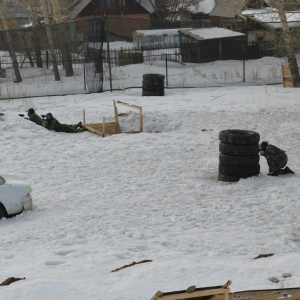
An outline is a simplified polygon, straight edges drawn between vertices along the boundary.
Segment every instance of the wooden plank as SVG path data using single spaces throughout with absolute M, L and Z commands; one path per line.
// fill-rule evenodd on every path
M 185 292 L 183 293 L 169 294 L 168 296 L 168 293 L 164 294 L 161 296 L 155 296 L 151 299 L 153 300 L 157 300 L 161 299 L 166 300 L 179 300 L 192 299 L 197 297 L 201 297 L 217 295 L 224 294 L 222 295 L 229 294 L 229 289 L 225 289 L 221 288 L 219 289 L 212 289 L 197 291 L 190 293 Z
M 133 108 L 138 110 L 140 115 L 140 132 L 143 132 L 143 118 L 142 107 L 134 105 L 129 104 L 125 102 L 119 101 L 115 102 L 114 101 L 114 105 L 116 102 L 117 104 L 121 104 L 128 107 Z M 119 127 L 119 119 L 120 118 L 116 117 L 117 123 Z M 115 114 L 118 115 L 117 111 Z M 134 132 L 129 132 L 132 133 L 136 133 Z M 127 133 L 129 133 L 128 131 Z M 115 106 L 116 108 L 116 105 Z
M 143 117 L 142 108 L 140 108 L 140 131 L 143 132 Z
M 119 133 L 117 129 L 117 125 L 116 122 L 105 122 L 105 124 L 103 123 L 98 123 L 82 124 L 94 130 L 101 132 L 101 134 L 115 134 Z
M 84 125 L 83 123 L 82 127 L 86 129 L 90 132 L 98 135 L 103 136 L 103 133 L 87 125 Z
M 290 69 L 288 65 L 282 65 L 282 73 L 283 87 L 294 87 L 294 85 L 293 78 L 292 78 Z
M 118 104 L 122 104 L 122 105 L 126 106 L 140 110 L 141 107 L 139 106 L 134 105 L 126 103 L 121 101 L 117 101 Z
M 274 300 L 283 299 L 296 300 L 300 300 L 300 288 L 292 289 L 293 288 L 288 288 L 286 289 L 279 289 L 267 290 L 245 291 L 237 292 L 230 294 L 230 300 L 246 300 L 244 299 L 251 300 Z
M 117 126 L 118 133 L 120 133 L 119 119 L 118 115 L 118 111 L 115 100 L 114 103 L 114 108 L 115 118 Z

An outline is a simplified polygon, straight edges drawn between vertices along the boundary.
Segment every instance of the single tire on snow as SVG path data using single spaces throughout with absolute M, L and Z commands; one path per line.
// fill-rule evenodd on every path
M 247 130 L 231 129 L 227 129 L 229 130 L 224 130 L 219 133 L 219 140 L 224 143 L 230 144 L 245 145 L 251 145 L 259 143 L 260 137 L 259 133 L 252 131 Z
M 259 146 L 258 144 L 250 145 L 241 145 L 231 144 L 227 144 L 220 142 L 219 145 L 219 151 L 224 154 L 231 155 L 242 156 L 246 156 L 257 155 L 259 152 Z
M 257 175 L 260 173 L 260 165 L 258 164 L 255 166 L 231 166 L 219 163 L 219 173 L 224 175 L 235 176 L 243 178 L 245 178 Z
M 259 155 L 247 156 L 236 156 L 228 155 L 220 153 L 219 156 L 219 161 L 221 164 L 233 166 L 255 166 L 259 163 L 259 159 L 260 159 Z

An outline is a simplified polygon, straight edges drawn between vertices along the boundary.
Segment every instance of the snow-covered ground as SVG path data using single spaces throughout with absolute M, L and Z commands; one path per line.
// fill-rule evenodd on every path
M 185 289 L 193 284 L 199 287 L 223 285 L 228 279 L 232 280 L 231 291 L 299 287 L 300 246 L 299 131 L 300 120 L 299 89 L 284 88 L 280 85 L 252 87 L 226 87 L 198 89 L 169 89 L 164 97 L 141 97 L 141 88 L 97 94 L 35 98 L 0 101 L 0 111 L 6 114 L 0 121 L 1 162 L 1 174 L 17 175 L 33 185 L 34 210 L 0 222 L 0 283 L 11 276 L 27 279 L 0 287 L 0 299 L 11 300 L 80 300 L 84 299 L 131 300 L 150 299 L 159 290 L 166 292 Z M 258 177 L 243 179 L 236 183 L 221 182 L 217 180 L 219 159 L 219 131 L 231 128 L 253 130 L 260 133 L 261 138 L 286 150 L 289 157 L 289 165 L 297 174 L 275 177 L 267 176 L 268 168 L 264 158 L 260 159 L 261 173 Z M 104 117 L 113 117 L 113 100 L 119 100 L 142 106 L 144 115 L 144 132 L 139 134 L 120 134 L 102 138 L 87 132 L 72 134 L 52 132 L 18 116 L 32 106 L 40 114 L 51 112 L 62 123 L 76 123 L 82 119 L 82 109 L 85 109 L 87 122 L 99 122 Z M 138 115 L 128 108 L 119 106 L 119 112 L 130 113 L 121 118 L 122 129 L 138 130 Z M 143 260 L 153 261 L 110 272 L 125 265 Z M 270 253 L 274 256 L 253 260 L 257 255 Z M 270 277 L 278 277 L 279 283 L 270 282 Z M 282 278 L 283 273 L 292 273 L 290 278 Z

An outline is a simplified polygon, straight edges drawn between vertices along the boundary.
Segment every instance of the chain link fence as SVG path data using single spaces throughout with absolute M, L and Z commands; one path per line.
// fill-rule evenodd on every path
M 165 75 L 166 95 L 168 88 L 207 87 L 233 85 L 261 85 L 282 83 L 281 65 L 286 63 L 283 59 L 275 57 L 266 57 L 254 60 L 221 60 L 202 63 L 192 62 L 198 60 L 190 57 L 188 63 L 180 48 L 154 49 L 146 50 L 133 48 L 132 42 L 128 42 L 129 37 L 123 37 L 123 42 L 105 42 L 113 39 L 112 37 L 121 39 L 104 24 L 108 24 L 107 18 L 91 18 L 81 21 L 49 26 L 53 39 L 53 46 L 49 42 L 49 32 L 44 24 L 35 29 L 30 28 L 9 30 L 9 33 L 13 42 L 12 46 L 8 45 L 7 32 L 0 31 L 0 99 L 6 99 L 41 96 L 75 94 L 119 90 L 131 88 L 142 88 L 143 73 L 156 73 Z M 15 82 L 15 73 L 13 61 L 10 54 L 12 48 L 13 48 L 22 79 L 22 82 Z M 61 79 L 56 81 L 53 71 L 56 65 Z M 72 77 L 67 75 L 66 67 L 71 64 L 73 71 Z M 69 55 L 65 56 L 67 50 Z

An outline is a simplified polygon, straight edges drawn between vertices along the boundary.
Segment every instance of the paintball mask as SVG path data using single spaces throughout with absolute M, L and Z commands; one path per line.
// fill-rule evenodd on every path
M 268 145 L 268 142 L 266 141 L 262 141 L 264 142 L 260 143 L 259 148 L 260 151 L 265 151 Z
M 48 121 L 53 119 L 53 117 L 51 113 L 47 113 L 46 116 L 46 120 Z

